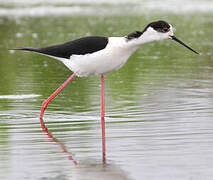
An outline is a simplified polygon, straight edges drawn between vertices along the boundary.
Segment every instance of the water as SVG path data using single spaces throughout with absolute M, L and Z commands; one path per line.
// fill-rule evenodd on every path
M 122 15 L 98 16 L 93 15 L 89 16 L 80 15 L 72 16 L 40 16 L 32 18 L 24 17 L 19 18 L 0 16 L 0 60 L 0 179 L 61 180 L 74 179 L 78 180 L 115 179 L 138 179 L 166 179 L 170 180 L 185 179 L 212 179 L 213 157 L 213 125 L 212 121 L 213 113 L 213 79 L 212 30 L 213 24 L 211 12 L 185 15 L 161 12 L 152 14 L 126 16 Z M 71 72 L 58 61 L 32 53 L 8 51 L 7 48 L 22 46 L 29 46 L 36 47 L 65 42 L 80 37 L 88 35 L 123 36 L 135 30 L 140 30 L 149 22 L 158 19 L 165 19 L 177 28 L 176 35 L 203 55 L 199 56 L 172 41 L 157 42 L 143 46 L 132 56 L 124 67 L 118 71 L 109 74 L 105 76 L 106 99 L 106 122 L 107 164 L 103 166 L 101 158 L 100 102 L 100 77 L 76 78 L 49 105 L 43 117 L 49 134 L 40 126 L 39 115 L 42 101 L 46 99 L 52 92 L 70 76 Z
M 64 0 L 36 0 L 32 1 L 24 0 L 0 0 L 1 7 L 0 8 L 0 16 L 19 17 L 37 17 L 49 15 L 54 16 L 66 15 L 75 16 L 83 16 L 100 15 L 98 16 L 106 15 L 104 16 L 113 15 L 140 15 L 158 13 L 164 13 L 185 14 L 187 15 L 191 13 L 203 13 L 207 14 L 213 12 L 213 2 L 210 0 L 177 0 L 164 0 L 164 4 L 160 1 L 156 0 L 115 0 L 74 0 L 70 1 Z

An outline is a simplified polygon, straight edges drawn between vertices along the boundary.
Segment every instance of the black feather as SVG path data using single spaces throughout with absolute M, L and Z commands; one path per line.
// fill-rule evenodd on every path
M 31 51 L 47 55 L 58 57 L 65 58 L 69 59 L 71 55 L 82 55 L 95 52 L 101 50 L 105 48 L 108 43 L 108 39 L 107 37 L 95 36 L 88 36 L 90 37 L 86 37 L 78 39 L 62 44 L 50 46 L 42 48 L 37 48 L 23 47 L 13 49 L 15 50 L 20 50 Z
M 125 37 L 128 39 L 129 40 L 140 37 L 142 34 L 142 32 L 138 31 L 134 31 L 136 32 L 131 33 Z

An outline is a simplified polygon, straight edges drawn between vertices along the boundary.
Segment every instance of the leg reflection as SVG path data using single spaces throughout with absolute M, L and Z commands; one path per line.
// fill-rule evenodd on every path
M 73 158 L 72 154 L 69 153 L 66 148 L 64 144 L 64 143 L 61 142 L 54 137 L 53 136 L 49 131 L 48 133 L 48 129 L 46 127 L 44 122 L 42 118 L 40 118 L 40 122 L 42 129 L 43 133 L 47 135 L 50 140 L 58 144 L 61 150 L 68 155 L 68 159 L 71 160 L 72 160 L 72 162 L 76 165 L 77 165 L 77 161 L 73 159 Z

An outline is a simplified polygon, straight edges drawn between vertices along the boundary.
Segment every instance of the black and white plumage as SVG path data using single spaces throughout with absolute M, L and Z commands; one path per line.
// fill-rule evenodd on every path
M 107 37 L 95 36 L 89 36 L 91 37 L 86 37 L 78 39 L 72 41 L 57 45 L 50 46 L 42 48 L 27 48 L 29 47 L 18 48 L 21 50 L 31 51 L 43 54 L 60 58 L 64 58 L 68 59 L 73 55 L 83 55 L 93 53 L 97 51 L 101 50 L 105 48 L 108 42 L 108 38 Z
M 50 97 L 43 102 L 40 114 L 40 122 L 43 122 L 43 116 L 44 112 L 47 107 L 49 102 L 58 95 L 65 86 L 76 76 L 86 76 L 96 74 L 101 74 L 101 114 L 102 136 L 102 151 L 103 163 L 107 162 L 106 161 L 105 134 L 105 114 L 104 105 L 105 107 L 104 98 L 104 74 L 120 68 L 123 66 L 131 55 L 138 48 L 142 45 L 146 43 L 168 39 L 172 39 L 178 42 L 194 52 L 199 54 L 181 41 L 176 38 L 173 34 L 173 29 L 171 25 L 164 21 L 157 21 L 149 24 L 145 27 L 143 31 L 137 31 L 128 35 L 124 37 L 100 37 L 94 36 L 81 38 L 73 41 L 58 45 L 41 48 L 33 48 L 23 47 L 15 49 L 20 50 L 31 51 L 45 55 L 59 60 L 65 64 L 70 70 L 74 72 Z
M 162 40 L 167 39 L 172 39 L 178 42 L 191 50 L 196 53 L 198 53 L 192 49 L 176 38 L 173 34 L 173 29 L 171 25 L 164 21 L 157 21 L 150 23 L 141 31 L 136 31 L 124 37 L 108 37 L 94 36 L 86 37 L 78 39 L 62 44 L 40 48 L 33 48 L 23 47 L 15 49 L 20 50 L 31 51 L 45 55 L 54 58 L 63 62 L 70 70 L 74 72 L 79 76 L 86 76 L 96 74 L 104 74 L 120 68 L 124 65 L 133 52 L 142 45 L 149 42 Z

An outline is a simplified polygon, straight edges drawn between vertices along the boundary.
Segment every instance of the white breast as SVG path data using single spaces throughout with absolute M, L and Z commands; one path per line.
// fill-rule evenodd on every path
M 83 55 L 72 55 L 69 60 L 67 59 L 63 60 L 63 62 L 68 68 L 74 72 L 79 76 L 83 76 L 103 74 L 107 73 L 120 68 L 125 64 L 129 57 L 136 49 L 136 47 L 129 47 L 124 37 L 110 37 L 107 46 L 102 50 L 98 51 L 94 53 Z

